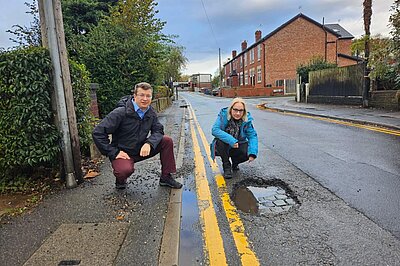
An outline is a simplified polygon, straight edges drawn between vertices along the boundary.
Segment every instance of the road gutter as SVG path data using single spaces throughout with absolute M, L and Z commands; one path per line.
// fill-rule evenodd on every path
M 178 265 L 179 261 L 180 228 L 181 217 L 182 197 L 182 193 L 183 189 L 171 189 L 170 196 L 167 213 L 164 225 L 163 235 L 161 244 L 160 248 L 159 261 L 159 265 L 162 266 L 166 265 L 171 266 Z M 177 169 L 181 168 L 183 164 L 184 149 L 185 143 L 185 116 L 186 108 L 183 108 L 183 115 L 181 125 L 181 129 L 176 163 Z M 176 181 L 183 183 L 183 178 L 177 178 Z

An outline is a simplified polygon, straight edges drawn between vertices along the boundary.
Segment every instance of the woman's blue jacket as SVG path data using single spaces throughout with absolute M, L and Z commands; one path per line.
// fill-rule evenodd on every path
M 257 158 L 258 150 L 258 140 L 257 133 L 252 124 L 253 119 L 250 113 L 247 111 L 247 121 L 243 121 L 243 122 L 240 128 L 239 139 L 234 138 L 234 137 L 225 131 L 228 124 L 228 107 L 226 107 L 221 109 L 215 122 L 212 128 L 212 135 L 215 137 L 210 146 L 211 156 L 214 161 L 215 157 L 215 148 L 216 138 L 228 144 L 232 147 L 236 143 L 243 143 L 248 142 L 248 156 L 252 155 Z

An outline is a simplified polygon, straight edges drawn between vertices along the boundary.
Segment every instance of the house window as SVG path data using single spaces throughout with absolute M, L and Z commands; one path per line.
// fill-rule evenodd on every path
M 257 66 L 257 83 L 261 83 L 262 79 L 262 75 L 261 66 Z
M 277 80 L 276 79 L 275 84 L 276 87 L 280 86 L 284 86 L 284 80 Z
M 242 57 L 239 57 L 240 68 L 244 67 L 243 66 L 243 62 Z
M 261 59 L 261 51 L 262 47 L 261 49 L 261 44 L 258 45 L 257 54 L 257 60 L 260 61 Z
M 248 85 L 248 71 L 246 70 L 244 75 L 246 75 L 244 77 L 245 85 Z
M 254 49 L 251 49 L 250 52 L 250 64 L 254 63 Z
M 247 54 L 245 53 L 243 58 L 244 60 L 244 65 L 247 66 Z
M 255 83 L 255 69 L 253 68 L 251 69 L 250 70 L 250 76 L 249 74 L 250 78 L 249 83 L 252 85 L 256 84 Z
M 239 75 L 239 80 L 241 87 L 243 84 L 243 72 L 240 72 Z

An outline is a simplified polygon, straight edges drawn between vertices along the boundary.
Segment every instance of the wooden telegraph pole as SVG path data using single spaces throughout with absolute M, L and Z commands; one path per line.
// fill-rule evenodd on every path
M 62 149 L 67 188 L 71 188 L 76 187 L 77 182 L 83 182 L 81 166 L 81 159 L 79 139 L 76 120 L 74 104 L 67 53 L 66 48 L 61 6 L 60 0 L 38 0 L 42 39 L 42 45 L 49 49 L 53 70 L 53 75 L 55 91 L 54 95 L 57 114 L 58 127 L 62 137 L 61 149 Z

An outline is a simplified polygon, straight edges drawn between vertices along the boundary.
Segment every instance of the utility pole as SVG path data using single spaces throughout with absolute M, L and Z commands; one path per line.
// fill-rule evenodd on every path
M 59 47 L 60 59 L 61 68 L 64 88 L 67 111 L 69 124 L 69 128 L 71 141 L 73 158 L 74 162 L 74 167 L 76 178 L 79 184 L 83 182 L 81 159 L 79 136 L 77 125 L 73 93 L 67 52 L 65 38 L 61 4 L 60 0 L 54 0 L 54 11 L 55 21 Z
M 220 89 L 222 86 L 222 79 L 221 64 L 221 50 L 219 47 L 219 73 Z
M 79 140 L 76 121 L 68 61 L 66 50 L 61 11 L 61 4 L 59 0 L 38 0 L 39 8 L 41 31 L 43 36 L 42 43 L 43 47 L 48 47 L 51 59 L 53 72 L 54 92 L 54 105 L 57 112 L 57 124 L 61 137 L 61 147 L 64 165 L 66 184 L 66 188 L 73 188 L 77 186 L 76 178 L 79 182 L 83 181 L 81 169 Z

